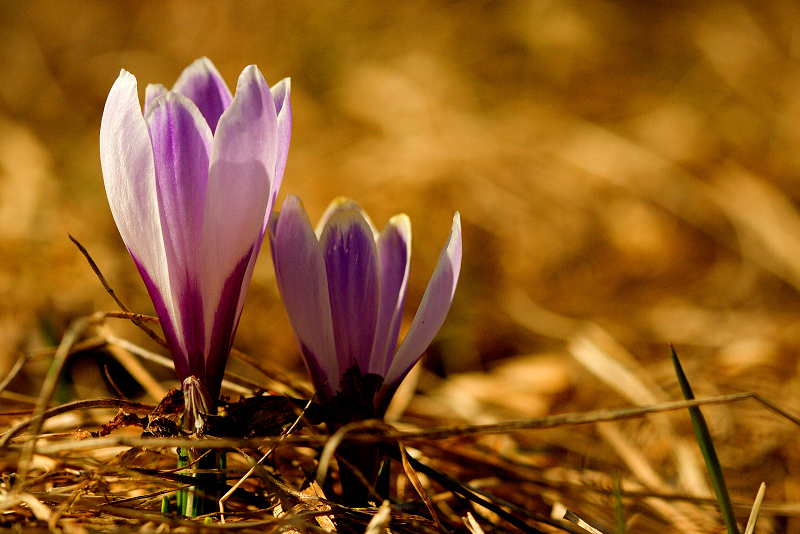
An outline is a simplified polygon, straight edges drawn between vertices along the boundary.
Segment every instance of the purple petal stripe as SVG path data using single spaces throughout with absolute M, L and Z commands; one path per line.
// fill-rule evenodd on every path
M 340 371 L 349 369 L 356 361 L 363 373 L 368 367 L 374 341 L 378 314 L 379 291 L 377 250 L 371 229 L 358 210 L 336 211 L 324 227 L 320 240 L 320 244 L 325 260 L 336 351 Z
M 212 132 L 215 132 L 221 115 L 228 107 L 232 100 L 230 91 L 214 65 L 208 58 L 204 57 L 195 61 L 182 72 L 172 89 L 172 91 L 182 94 L 190 99 L 197 106 Z
M 206 329 L 204 319 L 204 297 L 198 279 L 189 277 L 178 287 L 177 295 L 173 290 L 177 311 L 173 316 L 176 323 L 176 331 L 182 337 L 183 349 L 188 358 L 190 374 L 200 377 L 205 376 L 206 359 L 208 347 L 206 340 Z
M 162 97 L 157 98 L 146 116 L 154 153 L 156 185 L 166 251 L 167 262 L 170 266 L 170 275 L 176 274 L 181 278 L 172 280 L 173 285 L 181 279 L 197 276 L 197 256 L 199 250 L 205 203 L 210 150 L 212 141 L 211 133 L 195 106 L 186 98 L 176 93 L 168 93 Z
M 172 356 L 178 378 L 183 380 L 192 374 L 190 368 L 189 357 L 183 344 L 182 337 L 178 333 L 172 319 L 174 312 L 171 306 L 171 296 L 168 291 L 162 291 L 150 277 L 148 273 L 132 254 L 135 263 L 145 284 L 159 320 L 163 332 Z
M 205 333 L 199 254 L 205 202 L 210 149 L 212 141 L 211 131 L 194 104 L 182 95 L 170 92 L 154 100 L 146 116 L 154 153 L 156 185 L 166 261 L 170 284 L 163 292 L 169 292 L 173 306 L 172 317 L 184 351 L 189 359 L 190 371 L 196 374 L 198 369 L 204 369 Z
M 237 304 L 243 285 L 243 281 L 252 252 L 252 247 L 248 254 L 244 255 L 225 281 L 223 285 L 221 297 L 218 301 L 218 305 L 213 316 L 214 318 L 204 371 L 202 376 L 211 400 L 215 406 L 219 397 L 220 387 L 224 372 L 226 361 L 231 348 L 233 339 L 238 323 L 238 313 Z

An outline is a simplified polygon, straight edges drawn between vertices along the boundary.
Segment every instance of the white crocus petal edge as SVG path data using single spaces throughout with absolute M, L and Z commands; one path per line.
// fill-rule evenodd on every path
M 460 214 L 456 211 L 448 240 L 439 257 L 436 268 L 429 282 L 417 312 L 408 331 L 399 348 L 385 377 L 384 382 L 374 401 L 379 414 L 387 407 L 392 395 L 410 369 L 420 358 L 442 326 L 451 305 L 459 277 L 462 257 L 462 242 Z
M 146 88 L 145 94 L 144 113 L 146 115 L 153 101 L 158 97 L 163 95 L 167 93 L 168 91 L 164 85 L 160 84 L 148 84 Z
M 320 238 L 327 223 L 335 213 L 344 212 L 351 210 L 355 210 L 363 217 L 373 234 L 373 240 L 377 241 L 378 237 L 378 233 L 372 221 L 364 209 L 354 200 L 344 196 L 340 196 L 333 200 L 327 207 L 320 219 L 315 229 L 316 236 Z
M 123 241 L 138 266 L 143 269 L 161 296 L 168 313 L 174 316 L 175 304 L 169 290 L 171 284 L 166 258 L 156 187 L 154 157 L 148 128 L 139 103 L 136 78 L 123 69 L 110 92 L 105 106 L 100 129 L 100 154 L 102 173 L 111 211 Z
M 289 194 L 285 200 L 279 215 L 269 226 L 270 241 L 277 282 L 286 311 L 300 347 L 303 358 L 322 402 L 330 400 L 339 387 L 339 370 L 336 356 L 326 270 L 323 254 L 310 220 L 299 197 Z
M 277 137 L 277 152 L 276 165 L 272 188 L 272 201 L 271 205 L 274 205 L 283 177 L 287 160 L 291 137 L 292 121 L 291 98 L 290 100 L 291 88 L 291 82 L 290 78 L 284 78 L 276 84 L 270 89 L 277 113 L 277 128 L 275 133 Z M 268 213 L 264 220 L 264 229 L 269 222 L 270 213 Z

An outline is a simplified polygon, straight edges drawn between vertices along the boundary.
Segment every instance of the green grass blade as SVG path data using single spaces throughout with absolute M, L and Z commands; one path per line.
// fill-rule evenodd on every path
M 163 496 L 162 498 L 161 511 L 161 515 L 167 517 L 171 515 L 171 504 L 168 496 Z
M 716 453 L 713 445 L 709 429 L 699 407 L 691 407 L 689 411 L 700 449 L 704 458 L 710 478 L 719 502 L 723 519 L 727 529 L 728 534 L 740 534 L 735 519 L 731 502 Z M 670 346 L 673 363 L 682 392 L 686 400 L 691 400 L 695 398 L 679 361 L 674 347 Z
M 615 534 L 626 534 L 626 526 L 624 505 L 622 499 L 623 494 L 622 491 L 622 487 L 619 473 L 615 473 L 612 480 L 613 484 L 612 489 L 613 493 L 614 505 Z

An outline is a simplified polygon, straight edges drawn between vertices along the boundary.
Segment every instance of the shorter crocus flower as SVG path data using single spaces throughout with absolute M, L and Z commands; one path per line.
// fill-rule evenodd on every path
M 382 415 L 401 381 L 423 354 L 443 323 L 451 304 L 459 275 L 462 253 L 460 216 L 455 214 L 451 231 L 416 315 L 401 345 L 397 348 L 409 271 L 411 232 L 409 218 L 404 214 L 393 216 L 379 235 L 364 211 L 354 201 L 344 198 L 336 199 L 326 210 L 315 231 L 300 200 L 290 194 L 284 203 L 280 214 L 270 226 L 270 239 L 278 286 L 304 360 L 321 401 L 328 402 L 352 385 L 352 372 L 358 370 L 357 378 L 378 377 L 370 403 L 368 415 Z
M 291 133 L 290 86 L 288 78 L 269 88 L 258 68 L 249 65 L 241 74 L 233 97 L 213 64 L 203 57 L 185 69 L 170 92 L 159 84 L 146 87 L 144 113 L 140 106 L 135 77 L 123 70 L 111 90 L 103 114 L 100 133 L 100 155 L 107 196 L 117 227 L 148 289 L 169 346 L 179 378 L 191 392 L 209 396 L 202 409 L 213 410 L 218 399 L 222 376 L 254 267 L 284 171 Z

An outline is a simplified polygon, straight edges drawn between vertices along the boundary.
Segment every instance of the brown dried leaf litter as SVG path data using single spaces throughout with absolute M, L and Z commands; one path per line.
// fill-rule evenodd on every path
M 40 423 L 22 403 L 18 412 L 4 416 L 2 506 L 0 520 L 7 526 L 80 532 L 93 530 L 164 531 L 198 528 L 235 531 L 316 530 L 359 532 L 387 528 L 395 532 L 426 533 L 481 528 L 486 532 L 575 532 L 576 525 L 563 520 L 564 509 L 609 533 L 620 506 L 629 532 L 714 532 L 721 526 L 696 447 L 686 430 L 686 403 L 656 387 L 651 377 L 598 327 L 589 325 L 577 331 L 569 346 L 578 364 L 563 366 L 553 357 L 525 357 L 508 360 L 487 375 L 469 375 L 441 382 L 423 372 L 418 385 L 423 394 L 413 398 L 405 414 L 381 439 L 401 444 L 415 460 L 411 463 L 392 462 L 391 503 L 369 509 L 350 509 L 337 504 L 337 469 L 334 461 L 322 487 L 314 479 L 321 453 L 329 438 L 308 407 L 285 398 L 251 390 L 247 398 L 232 403 L 217 423 L 231 437 L 187 436 L 174 424 L 181 411 L 181 396 L 173 391 L 157 407 L 123 400 L 91 399 L 48 409 L 35 438 L 29 434 Z M 227 483 L 234 486 L 209 524 L 160 514 L 162 497 L 191 482 L 176 466 L 175 446 L 197 446 L 201 441 L 228 450 Z M 707 399 L 712 429 L 731 412 L 754 411 L 786 435 L 797 431 L 798 420 L 758 395 L 738 394 Z M 757 532 L 779 531 L 782 518 L 800 513 L 789 499 L 772 499 L 768 490 Z M 585 401 L 588 386 L 623 408 L 552 416 L 544 415 Z M 756 494 L 743 485 L 740 470 L 728 469 L 738 514 L 744 519 Z M 249 438 L 221 424 L 225 420 L 263 437 Z M 750 474 L 776 484 L 776 473 L 763 470 Z M 91 336 L 71 348 L 77 351 L 99 344 Z M 238 417 L 265 422 L 260 427 L 239 425 Z M 285 383 L 286 390 L 303 391 L 305 383 Z M 576 376 L 582 374 L 581 389 L 576 390 Z M 360 439 L 377 439 L 369 431 Z M 514 403 L 501 398 L 512 394 Z

